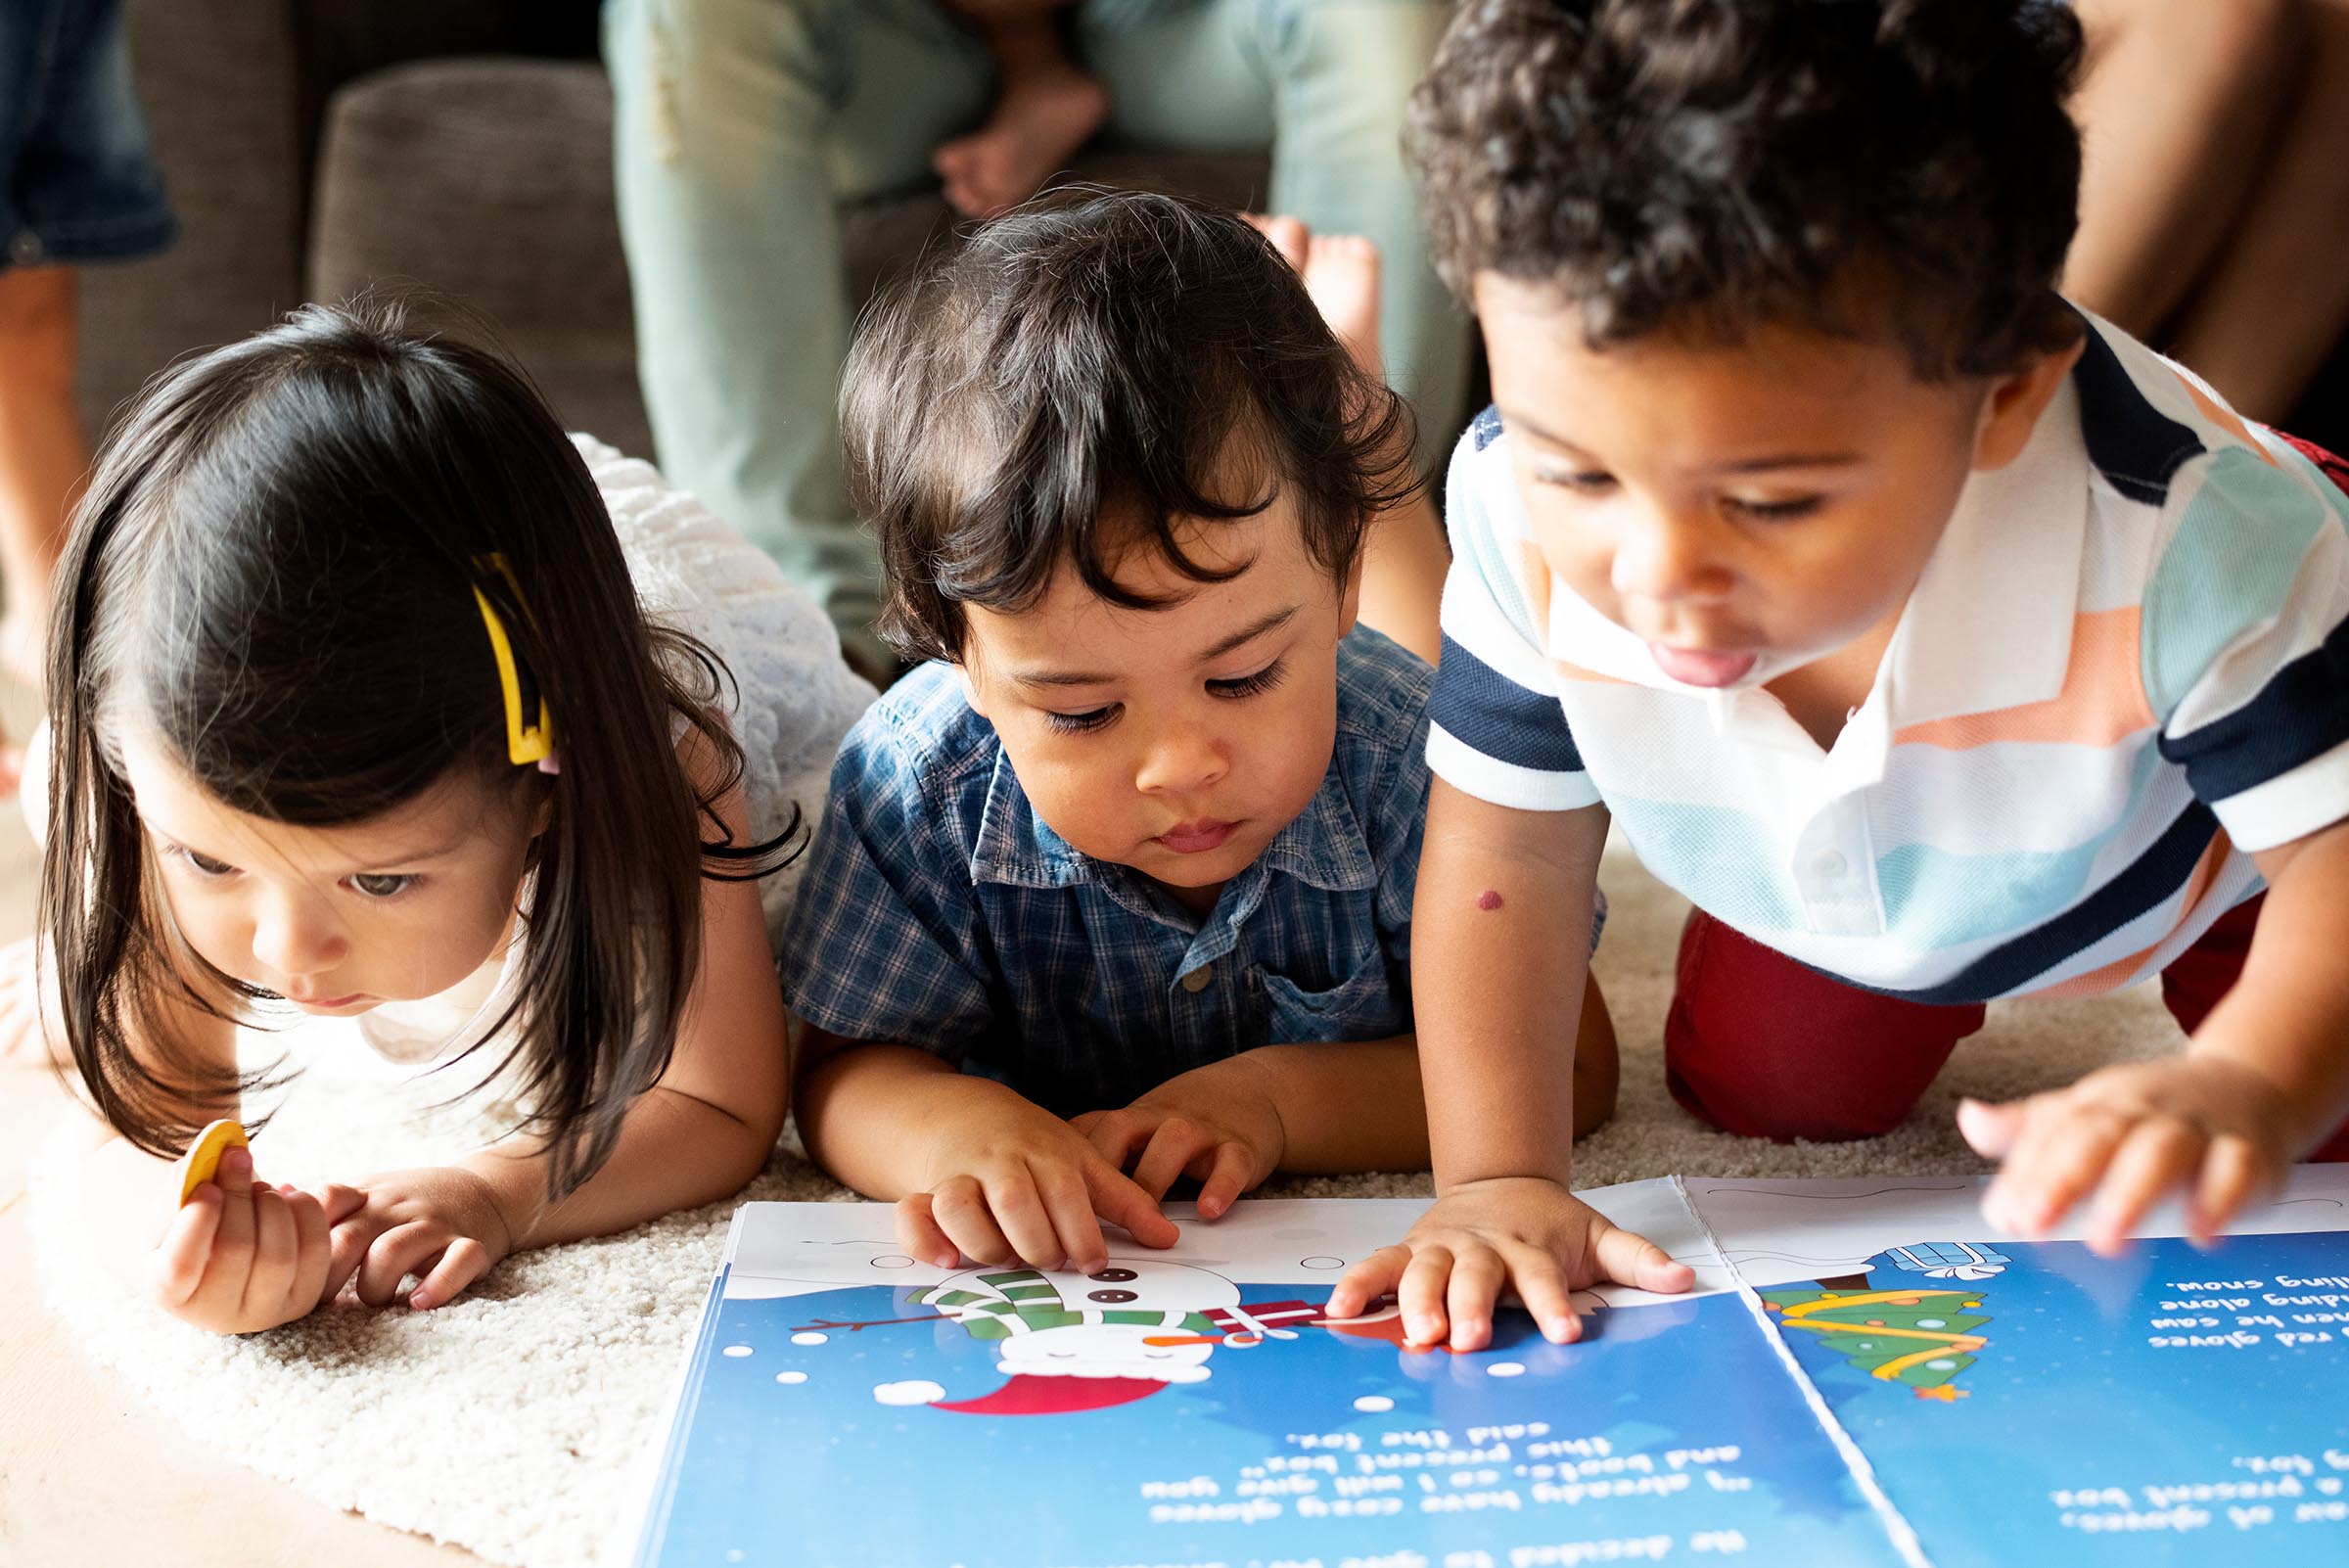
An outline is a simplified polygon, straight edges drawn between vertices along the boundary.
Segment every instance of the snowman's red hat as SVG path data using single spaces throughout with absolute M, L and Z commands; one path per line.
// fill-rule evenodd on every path
M 933 1402 L 932 1408 L 989 1415 L 1027 1415 L 1071 1413 L 1125 1405 L 1160 1392 L 1167 1384 L 1156 1379 L 1121 1377 L 1054 1377 L 1015 1374 L 998 1390 L 971 1400 Z

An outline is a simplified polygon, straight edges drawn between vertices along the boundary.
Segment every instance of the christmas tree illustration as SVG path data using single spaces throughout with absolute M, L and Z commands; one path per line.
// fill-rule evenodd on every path
M 1815 1335 L 1871 1377 L 1910 1385 L 1916 1398 L 1948 1403 L 1967 1396 L 1954 1382 L 1989 1341 L 1975 1331 L 1988 1322 L 1979 1290 L 1899 1286 L 1875 1290 L 1846 1278 L 1806 1289 L 1776 1289 L 1760 1292 L 1765 1308 L 1783 1330 Z

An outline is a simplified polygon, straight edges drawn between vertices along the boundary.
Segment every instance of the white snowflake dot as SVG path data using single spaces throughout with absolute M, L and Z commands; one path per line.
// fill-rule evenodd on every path
M 1369 1413 L 1380 1413 L 1392 1410 L 1395 1403 L 1391 1397 L 1376 1395 L 1367 1395 L 1357 1398 L 1354 1402 L 1354 1407 L 1359 1411 Z
M 1926 1362 L 1927 1367 L 1937 1370 L 1948 1370 L 1954 1368 L 1958 1364 L 1956 1360 L 1947 1359 L 1939 1359 Z
M 783 1385 L 798 1385 L 807 1382 L 807 1375 L 805 1371 L 787 1370 L 776 1374 L 775 1381 Z
M 791 1336 L 791 1344 L 802 1346 L 813 1346 L 828 1343 L 828 1334 L 816 1331 L 803 1331 L 795 1333 Z
M 747 1358 L 753 1354 L 753 1348 L 746 1344 L 735 1344 L 724 1347 L 722 1354 L 729 1358 Z
M 1938 1329 L 1947 1326 L 1946 1320 L 1938 1318 L 1925 1318 L 1917 1320 L 1917 1326 L 1926 1329 Z
M 1511 1361 L 1501 1361 L 1491 1364 L 1487 1369 L 1488 1375 L 1497 1378 L 1515 1377 L 1523 1374 L 1526 1369 L 1522 1363 Z

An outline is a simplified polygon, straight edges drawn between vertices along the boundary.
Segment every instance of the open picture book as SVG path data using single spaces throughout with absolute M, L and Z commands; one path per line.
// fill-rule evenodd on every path
M 1345 1267 L 1402 1235 L 1424 1203 L 1381 1200 L 1251 1200 L 1212 1225 L 1174 1206 L 1184 1237 L 1170 1253 L 1113 1243 L 1110 1266 L 1089 1275 L 979 1266 L 942 1271 L 898 1252 L 884 1204 L 748 1204 L 737 1213 L 625 1558 L 649 1568 L 744 1564 L 827 1568 L 1514 1568 L 1738 1557 L 1773 1565 L 2339 1565 L 2349 1547 L 2349 1167 L 2307 1167 L 2214 1252 L 2197 1251 L 2157 1220 L 2122 1258 L 2098 1259 L 2081 1242 L 1987 1240 L 1975 1178 L 1810 1181 L 1654 1179 L 1582 1194 L 1695 1269 L 1696 1288 L 1676 1298 L 1614 1287 L 1579 1294 L 1584 1339 L 1556 1347 L 1505 1310 L 1491 1347 L 1468 1355 L 1406 1345 L 1395 1311 L 1334 1321 L 1321 1309 Z

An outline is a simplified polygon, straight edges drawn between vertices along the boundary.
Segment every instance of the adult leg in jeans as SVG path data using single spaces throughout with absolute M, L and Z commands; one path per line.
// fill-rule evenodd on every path
M 1271 146 L 1274 171 L 1265 209 L 1298 216 L 1314 230 L 1362 234 L 1380 246 L 1383 259 L 1381 332 L 1388 376 L 1419 411 L 1423 466 L 1433 469 L 1448 451 L 1463 418 L 1468 324 L 1432 270 L 1401 144 L 1407 96 L 1426 69 L 1451 11 L 1441 0 L 1200 0 L 1195 4 L 1095 0 L 1079 14 L 1079 40 L 1083 61 L 1110 88 L 1112 134 L 1144 145 L 1206 151 Z
M 979 120 L 988 108 L 991 72 L 983 43 L 928 0 L 609 0 L 605 48 L 616 90 L 616 175 L 634 298 L 639 369 L 661 461 L 669 478 L 698 493 L 822 599 L 853 659 L 879 670 L 890 658 L 867 629 L 879 604 L 877 560 L 843 493 L 836 429 L 837 385 L 851 324 L 842 272 L 840 204 L 925 182 L 937 141 Z

